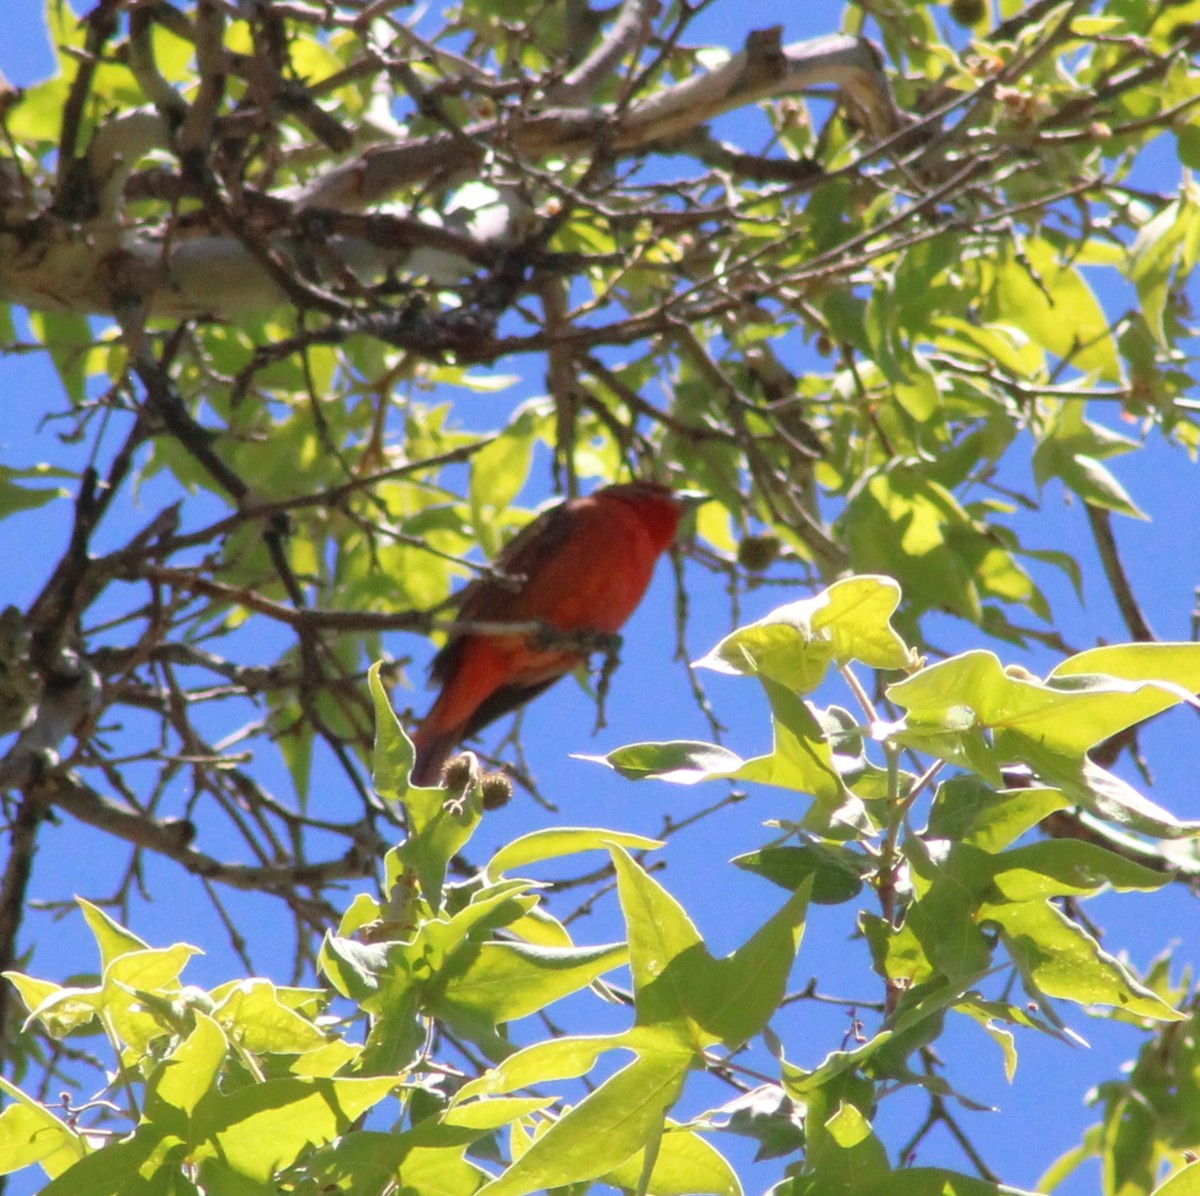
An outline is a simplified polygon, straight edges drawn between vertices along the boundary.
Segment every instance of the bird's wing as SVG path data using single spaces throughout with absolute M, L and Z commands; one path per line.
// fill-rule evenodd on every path
M 544 512 L 528 524 L 503 548 L 493 564 L 497 571 L 515 579 L 534 577 L 570 536 L 571 531 L 577 520 L 577 513 L 571 504 L 562 503 Z M 485 620 L 510 615 L 515 595 L 520 593 L 520 582 L 505 582 L 490 577 L 479 579 L 466 588 L 460 611 L 462 619 Z
M 535 576 L 542 563 L 552 556 L 567 539 L 576 521 L 576 513 L 571 503 L 560 503 L 542 513 L 523 528 L 503 549 L 494 562 L 495 569 L 514 579 Z M 461 593 L 457 617 L 464 622 L 511 621 L 514 601 L 519 595 L 519 582 L 502 582 L 494 577 L 483 577 L 469 584 Z M 430 667 L 431 683 L 442 684 L 453 672 L 462 639 L 462 633 L 452 635 L 434 658 Z

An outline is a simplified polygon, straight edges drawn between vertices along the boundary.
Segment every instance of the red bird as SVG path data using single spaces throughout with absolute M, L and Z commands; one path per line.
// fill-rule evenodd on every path
M 513 582 L 484 577 L 465 588 L 458 618 L 463 622 L 539 623 L 563 632 L 616 633 L 636 609 L 648 587 L 658 558 L 672 544 L 689 498 L 651 481 L 606 486 L 589 496 L 567 501 L 540 514 L 503 549 L 494 565 Z M 538 645 L 536 634 L 499 635 L 465 631 L 453 634 L 431 663 L 431 681 L 441 685 L 441 692 L 413 737 L 416 753 L 411 782 L 423 786 L 436 785 L 444 763 L 458 743 L 534 697 L 587 659 L 587 651 L 573 645 Z

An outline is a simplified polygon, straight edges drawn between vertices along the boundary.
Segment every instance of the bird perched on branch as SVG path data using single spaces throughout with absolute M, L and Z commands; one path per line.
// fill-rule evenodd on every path
M 607 486 L 588 496 L 561 503 L 538 516 L 500 552 L 493 575 L 475 581 L 464 591 L 458 617 L 463 629 L 454 631 L 431 665 L 431 681 L 441 685 L 441 692 L 414 735 L 416 754 L 411 781 L 424 786 L 436 784 L 443 765 L 458 743 L 534 697 L 586 660 L 597 639 L 614 635 L 634 612 L 648 587 L 658 558 L 673 543 L 682 514 L 696 496 L 677 493 L 658 483 L 639 481 Z M 525 624 L 519 632 L 508 633 L 496 624 Z

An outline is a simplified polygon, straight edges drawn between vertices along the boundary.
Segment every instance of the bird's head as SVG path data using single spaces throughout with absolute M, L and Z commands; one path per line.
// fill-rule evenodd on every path
M 638 514 L 659 546 L 660 551 L 665 550 L 674 540 L 680 521 L 685 513 L 706 501 L 710 496 L 699 491 L 674 489 L 662 483 L 646 479 L 638 479 L 630 482 L 609 485 L 596 492 L 594 497 L 603 500 L 616 500 L 631 506 Z

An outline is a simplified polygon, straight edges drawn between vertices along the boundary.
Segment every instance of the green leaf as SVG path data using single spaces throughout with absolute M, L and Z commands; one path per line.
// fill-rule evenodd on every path
M 870 1123 L 857 1107 L 844 1102 L 826 1122 L 824 1127 L 834 1142 L 844 1149 L 850 1149 L 863 1143 L 871 1137 L 872 1131 Z
M 535 899 L 525 895 L 526 882 L 510 881 L 474 893 L 471 901 L 449 918 L 424 918 L 416 929 L 404 925 L 405 939 L 366 944 L 338 936 L 328 936 L 321 950 L 321 968 L 339 991 L 358 1001 L 364 1010 L 376 1016 L 360 1066 L 362 1072 L 390 1073 L 409 1065 L 424 1033 L 416 1015 L 424 1008 L 436 1003 L 447 977 L 469 966 L 480 939 L 521 919 Z M 476 1022 L 476 1029 L 486 1030 L 486 1022 Z M 489 1048 L 499 1045 L 486 1034 Z
M 392 1074 L 410 1065 L 420 1046 L 425 1030 L 418 1017 L 422 991 L 411 966 L 411 946 L 401 943 L 363 944 L 351 939 L 327 934 L 319 956 L 320 969 L 339 993 L 359 1002 L 365 1011 L 376 1015 L 358 1066 L 358 1074 Z
M 914 836 L 905 844 L 905 854 L 913 869 L 915 885 L 924 892 L 909 907 L 902 925 L 895 933 L 895 938 L 902 942 L 911 935 L 920 945 L 921 953 L 935 971 L 955 981 L 981 974 L 991 966 L 991 947 L 977 924 L 976 911 L 991 879 L 991 857 L 976 848 L 961 844 L 955 844 L 944 858 L 936 859 L 933 854 L 934 844 L 926 845 Z M 918 972 L 912 979 L 919 980 L 927 978 Z
M 95 997 L 96 990 L 72 986 L 63 986 L 28 976 L 16 971 L 11 970 L 1 973 L 17 990 L 31 1017 L 37 1017 L 53 1037 L 61 1038 L 80 1029 L 90 1023 L 96 1015 L 97 1005 Z
M 765 678 L 761 681 L 772 707 L 773 747 L 771 754 L 746 761 L 735 775 L 740 779 L 785 787 L 814 794 L 821 806 L 832 816 L 864 828 L 868 825 L 860 803 L 851 795 L 834 764 L 832 750 L 823 729 L 807 704 L 789 688 Z M 824 826 L 812 829 L 825 830 Z
M 1013 246 L 991 268 L 991 276 L 982 313 L 985 323 L 1011 324 L 1029 335 L 1033 341 L 1060 358 L 1069 358 L 1074 366 L 1114 383 L 1121 379 L 1121 368 L 1108 318 L 1082 274 L 1066 262 L 1063 254 L 1046 240 L 1035 237 Z
M 443 1127 L 450 1130 L 462 1128 L 482 1134 L 502 1127 L 521 1117 L 525 1117 L 546 1107 L 553 1102 L 547 1098 L 493 1098 L 456 1104 L 445 1112 L 439 1127 L 431 1127 L 431 1134 L 435 1139 Z M 417 1141 L 425 1141 L 423 1129 L 426 1123 L 419 1123 L 410 1136 Z
M 618 878 L 618 889 L 629 935 L 630 966 L 633 976 L 638 1026 L 687 1023 L 695 1035 L 697 1050 L 721 1041 L 734 1048 L 761 1030 L 782 1000 L 793 961 L 802 937 L 810 886 L 804 884 L 780 910 L 745 943 L 724 960 L 713 959 L 683 908 L 622 850 L 614 849 L 613 856 Z
M 305 1169 L 316 1192 L 346 1191 L 364 1195 L 391 1190 L 403 1168 L 405 1190 L 438 1192 L 446 1196 L 471 1196 L 490 1176 L 464 1158 L 464 1151 L 484 1135 L 545 1108 L 551 1102 L 544 1098 L 503 1098 L 477 1101 L 446 1110 L 442 1115 L 419 1118 L 408 1131 L 385 1133 L 359 1129 L 307 1159 Z
M 154 1127 L 143 1124 L 128 1138 L 111 1143 L 87 1155 L 57 1176 L 39 1192 L 39 1196 L 185 1196 L 191 1187 L 183 1178 L 179 1168 L 186 1153 L 186 1144 L 176 1137 L 160 1135 Z
M 376 789 L 383 798 L 401 801 L 409 815 L 409 835 L 393 854 L 398 861 L 418 876 L 426 900 L 435 908 L 440 905 L 447 868 L 450 860 L 470 838 L 480 821 L 482 809 L 477 788 L 461 802 L 447 804 L 442 789 L 411 786 L 409 780 L 414 754 L 412 744 L 396 716 L 381 681 L 378 662 L 369 671 L 369 684 L 373 701 L 376 727 L 373 756 L 373 772 Z
M 1148 518 L 1113 474 L 1097 459 L 1083 450 L 1078 439 L 1071 443 L 1053 437 L 1042 440 L 1034 454 L 1034 473 L 1040 485 L 1051 476 L 1058 476 L 1069 489 L 1092 505 L 1134 518 L 1144 520 Z
M 577 758 L 605 764 L 630 780 L 657 779 L 679 784 L 692 784 L 713 779 L 727 779 L 736 775 L 745 762 L 733 752 L 720 746 L 698 741 L 673 741 L 662 743 L 639 743 L 618 748 L 606 756 L 592 756 L 582 755 Z
M 426 823 L 433 818 L 441 803 L 434 789 L 410 789 L 409 778 L 414 758 L 412 742 L 397 718 L 380 677 L 381 663 L 371 665 L 368 678 L 375 714 L 375 733 L 372 767 L 374 785 L 380 796 L 390 800 L 404 800 L 410 809 L 419 809 Z
M 1017 378 L 1033 379 L 1044 366 L 1045 356 L 1041 349 L 1016 327 L 1004 323 L 981 327 L 956 316 L 941 314 L 932 320 L 936 327 L 946 329 L 950 335 L 937 337 L 937 343 L 959 353 L 997 364 Z
M 790 1155 L 802 1149 L 804 1144 L 804 1108 L 792 1100 L 780 1085 L 764 1084 L 734 1098 L 720 1107 L 705 1114 L 698 1120 L 701 1125 L 715 1125 L 730 1132 L 756 1140 L 759 1144 L 755 1157 L 755 1162 Z
M 481 820 L 483 811 L 477 786 L 462 803 L 440 803 L 436 816 L 422 826 L 415 814 L 411 817 L 410 835 L 394 850 L 397 861 L 403 865 L 404 871 L 414 873 L 420 880 L 422 894 L 431 907 L 437 908 L 441 904 L 446 873 L 450 862 L 470 839 Z M 410 789 L 406 798 L 406 806 L 415 791 Z
M 133 952 L 148 950 L 150 945 L 121 926 L 100 908 L 83 898 L 77 897 L 76 901 L 95 939 L 100 952 L 102 966 L 106 967 L 121 956 Z
M 87 362 L 94 338 L 88 317 L 76 312 L 60 312 L 45 310 L 36 310 L 29 313 L 30 325 L 38 339 L 49 349 L 52 361 L 73 406 L 79 407 L 86 400 Z
M 975 723 L 996 732 L 995 751 L 1001 759 L 1023 759 L 1026 751 L 1039 750 L 1082 758 L 1086 749 L 1118 732 L 1191 696 L 1170 681 L 1130 681 L 1105 675 L 1060 673 L 1043 682 L 1022 670 L 1018 674 L 1004 669 L 996 655 L 976 649 L 933 665 L 909 678 L 888 687 L 888 696 L 909 711 L 911 723 L 932 727 L 955 727 Z
M 785 1059 L 781 1060 L 781 1076 L 785 1090 L 802 1108 L 808 1097 L 830 1084 L 832 1080 L 845 1073 L 858 1071 L 864 1061 L 874 1054 L 892 1038 L 893 1030 L 886 1029 L 853 1049 L 831 1051 L 814 1070 L 808 1071 L 796 1066 Z
M 825 1085 L 810 1092 L 807 1097 L 805 1169 L 797 1178 L 793 1191 L 808 1196 L 856 1196 L 870 1183 L 890 1173 L 886 1150 L 876 1135 L 864 1110 L 871 1106 L 874 1086 L 847 1071 L 835 1077 Z
M 839 904 L 853 899 L 862 889 L 864 876 L 875 870 L 872 862 L 859 853 L 837 844 L 814 843 L 801 846 L 782 846 L 765 848 L 736 857 L 731 861 L 738 867 L 761 876 L 789 891 L 794 891 L 811 878 L 812 882 L 812 902 L 819 904 Z
M 1048 680 L 1060 677 L 1101 674 L 1129 681 L 1155 681 L 1173 684 L 1189 694 L 1200 693 L 1200 644 L 1189 642 L 1158 642 L 1108 645 L 1083 651 L 1062 661 L 1049 674 Z
M 322 974 L 328 978 L 338 993 L 361 1003 L 371 998 L 380 988 L 380 978 L 389 974 L 391 961 L 395 957 L 403 957 L 405 945 L 393 942 L 375 943 L 363 943 L 339 935 L 327 934 L 323 943 L 319 961 Z
M 727 1046 L 737 1046 L 761 1032 L 782 1002 L 793 963 L 803 938 L 811 885 L 803 882 L 789 901 L 741 946 L 725 958 L 713 961 L 704 985 L 693 994 L 691 1012 L 696 1021 L 716 1032 Z
M 1091 843 L 1066 840 L 1046 840 L 1003 852 L 994 858 L 993 885 L 1008 901 L 1024 901 L 1042 897 L 1092 895 L 1107 885 L 1119 891 L 1155 891 L 1170 881 L 1171 876 L 1150 869 Z
M 524 1017 L 589 984 L 593 979 L 626 961 L 627 950 L 624 944 L 589 947 L 547 948 L 517 943 L 495 942 L 482 944 L 457 954 L 452 965 L 446 968 L 444 988 L 432 1011 L 452 1018 L 464 1013 L 491 1026 Z
M 37 143 L 56 144 L 60 135 L 64 108 L 68 99 L 70 82 L 69 76 L 60 74 L 24 89 L 8 120 L 9 135 L 15 139 Z M 77 33 L 73 41 L 78 44 L 79 38 Z
M 220 1024 L 228 1028 L 243 1048 L 255 1053 L 300 1054 L 322 1048 L 328 1043 L 327 1036 L 310 1020 L 286 1005 L 281 999 L 279 989 L 267 980 L 252 977 L 231 988 L 214 1012 L 214 1016 Z M 318 996 L 324 1001 L 327 997 L 322 993 Z
M 523 916 L 509 923 L 507 927 L 508 933 L 519 939 L 532 945 L 548 947 L 569 947 L 573 945 L 571 937 L 565 926 L 541 904 L 531 906 Z
M 270 1180 L 280 1168 L 291 1165 L 305 1147 L 322 1144 L 347 1131 L 359 1116 L 388 1096 L 399 1083 L 395 1077 L 373 1078 L 296 1078 L 272 1079 L 203 1101 L 193 1117 L 197 1144 L 193 1153 L 196 1161 L 215 1155 L 240 1175 L 262 1182 Z
M 1041 776 L 1057 785 L 1071 801 L 1105 821 L 1138 833 L 1165 840 L 1191 839 L 1200 833 L 1200 820 L 1183 821 L 1143 796 L 1126 781 L 1086 759 L 1060 756 L 1050 752 L 1039 752 L 1036 746 L 1026 742 L 1023 746 L 1023 754 L 1030 764 Z
M 1131 975 L 1119 961 L 1101 948 L 1097 941 L 1047 901 L 1025 901 L 1013 904 L 985 904 L 980 911 L 980 919 L 998 924 L 1009 952 L 1034 994 L 1041 993 L 1083 1004 L 1113 1006 L 1135 1016 L 1161 1021 L 1177 1021 L 1185 1018 Z
M 862 802 L 847 788 L 834 762 L 833 753 L 824 730 L 808 705 L 789 689 L 764 677 L 762 682 L 772 706 L 774 741 L 770 754 L 745 760 L 723 747 L 700 742 L 680 741 L 669 743 L 628 745 L 602 757 L 585 757 L 608 765 L 630 779 L 658 779 L 681 784 L 692 784 L 708 780 L 745 780 L 814 794 L 818 805 L 805 822 L 812 830 L 838 838 L 871 827 Z
M 200 950 L 185 944 L 176 944 L 169 948 L 132 951 L 115 958 L 105 969 L 101 994 L 101 1007 L 109 1025 L 123 1042 L 138 1051 L 145 1051 L 153 1040 L 176 1029 L 169 1020 L 156 1012 L 141 994 L 146 993 L 175 995 L 180 990 L 179 977 L 190 959 Z
M 1154 1189 L 1152 1196 L 1200 1196 L 1200 1160 L 1188 1163 L 1166 1179 L 1163 1183 Z
M 34 1100 L 6 1079 L 0 1076 L 0 1090 L 13 1102 L 0 1113 L 0 1175 L 4 1175 L 38 1163 L 52 1180 L 89 1153 L 85 1138 L 59 1119 L 41 1103 Z
M 1195 171 L 1200 171 L 1200 124 L 1192 123 L 1175 128 L 1178 155 L 1182 164 Z
M 432 1149 L 414 1148 L 405 1158 L 403 1166 L 404 1191 L 436 1193 L 440 1196 L 472 1196 L 487 1182 L 488 1175 L 482 1168 L 464 1157 L 464 1150 Z
M 643 1037 L 637 1057 L 559 1119 L 524 1152 L 502 1175 L 482 1189 L 479 1196 L 518 1196 L 544 1189 L 555 1189 L 601 1177 L 631 1158 L 662 1131 L 666 1112 L 681 1094 L 684 1079 L 693 1061 L 693 1054 L 672 1032 L 661 1030 Z
M 1170 345 L 1164 326 L 1164 317 L 1175 273 L 1200 220 L 1200 206 L 1186 191 L 1179 199 L 1167 205 L 1142 227 L 1129 253 L 1129 276 L 1135 284 L 1146 323 L 1159 345 L 1165 348 Z M 1183 148 L 1183 136 L 1180 132 L 1180 147 Z
M 63 487 L 43 488 L 35 489 L 19 484 L 22 480 L 43 480 L 52 477 L 73 476 L 66 471 L 44 466 L 21 470 L 0 466 L 0 519 L 19 512 L 38 509 L 58 498 L 69 497 L 69 491 Z
M 549 827 L 525 834 L 508 843 L 497 851 L 487 865 L 486 871 L 489 876 L 498 877 L 506 872 L 534 863 L 591 850 L 604 850 L 612 842 L 633 850 L 652 850 L 663 846 L 663 841 L 629 833 L 596 828 L 578 827 Z
M 566 1037 L 547 1039 L 516 1052 L 479 1077 L 464 1084 L 455 1095 L 456 1105 L 471 1098 L 499 1095 L 534 1086 L 582 1076 L 592 1069 L 602 1054 L 615 1049 L 635 1050 L 641 1041 L 655 1042 L 653 1032 L 637 1028 L 629 1033 L 612 1036 Z
M 736 1173 L 726 1159 L 701 1135 L 668 1122 L 660 1142 L 646 1189 L 648 1196 L 706 1196 L 741 1196 L 742 1188 Z M 645 1152 L 639 1152 L 600 1178 L 600 1183 L 630 1191 L 637 1191 L 642 1177 Z
M 963 775 L 939 785 L 930 814 L 928 836 L 965 842 L 990 853 L 1000 852 L 1051 813 L 1069 806 L 1071 801 L 1058 789 L 1042 787 L 995 790 L 975 777 Z
M 197 1179 L 202 1186 L 197 1190 L 197 1196 L 278 1196 L 278 1186 L 273 1182 L 261 1182 L 252 1180 L 236 1171 L 219 1158 L 208 1157 L 201 1162 L 197 1171 Z M 173 1189 L 163 1196 L 176 1196 Z M 184 1192 L 191 1192 L 190 1186 Z
M 1035 1193 L 939 1168 L 913 1167 L 902 1169 L 868 1184 L 857 1192 L 856 1196 L 1039 1196 Z
M 613 848 L 612 856 L 618 879 L 618 891 L 627 929 L 638 1026 L 685 1023 L 688 1016 L 690 989 L 703 965 L 690 962 L 707 958 L 702 938 L 681 904 L 657 883 L 620 848 Z M 715 1038 L 708 1036 L 703 1046 L 711 1045 Z
M 478 941 L 523 916 L 536 899 L 528 894 L 532 881 L 506 880 L 473 892 L 470 901 L 447 920 L 440 918 L 423 921 L 414 944 L 413 958 L 421 960 L 421 970 L 432 974 L 465 943 Z
M 730 674 L 755 675 L 775 681 L 799 694 L 809 693 L 821 683 L 831 663 L 843 665 L 857 659 L 876 669 L 902 669 L 912 666 L 914 655 L 889 622 L 901 598 L 899 586 L 890 578 L 865 575 L 839 581 L 813 597 L 782 606 L 756 622 L 729 635 L 695 665 Z
M 411 1133 L 380 1132 L 361 1128 L 308 1155 L 304 1164 L 305 1182 L 298 1186 L 302 1191 L 307 1188 L 314 1193 L 352 1192 L 367 1196 L 380 1196 L 395 1179 L 402 1162 L 412 1150 Z M 201 1166 L 201 1177 L 207 1180 L 221 1160 L 209 1158 Z M 222 1180 L 229 1176 L 235 1182 L 250 1183 L 245 1177 L 221 1170 Z M 279 1187 L 271 1182 L 263 1196 L 279 1196 Z M 448 1133 L 441 1144 L 448 1149 L 453 1142 Z M 239 1196 L 238 1187 L 231 1187 L 231 1196 Z M 463 1133 L 463 1145 L 469 1144 L 471 1138 Z M 250 1196 L 258 1196 L 257 1188 L 250 1187 Z
M 1136 519 L 1146 519 L 1145 515 L 1114 475 L 1100 463 L 1105 458 L 1136 449 L 1136 442 L 1084 417 L 1084 402 L 1063 401 L 1033 453 L 1033 475 L 1040 487 L 1052 477 L 1058 477 L 1081 498 L 1096 506 Z
M 157 1120 L 163 1116 L 162 1105 L 181 1112 L 189 1119 L 200 1101 L 215 1085 L 216 1078 L 229 1050 L 229 1043 L 218 1022 L 201 1012 L 196 1012 L 193 1031 L 164 1058 L 159 1067 L 147 1098 L 146 1117 Z M 172 1122 L 169 1128 L 176 1129 Z
M 986 536 L 950 491 L 928 478 L 926 469 L 900 458 L 871 474 L 864 484 L 858 483 L 841 519 L 841 529 L 855 568 L 893 575 L 903 587 L 906 604 L 920 609 L 948 610 L 975 623 L 982 618 L 976 563 L 995 548 L 994 538 Z

